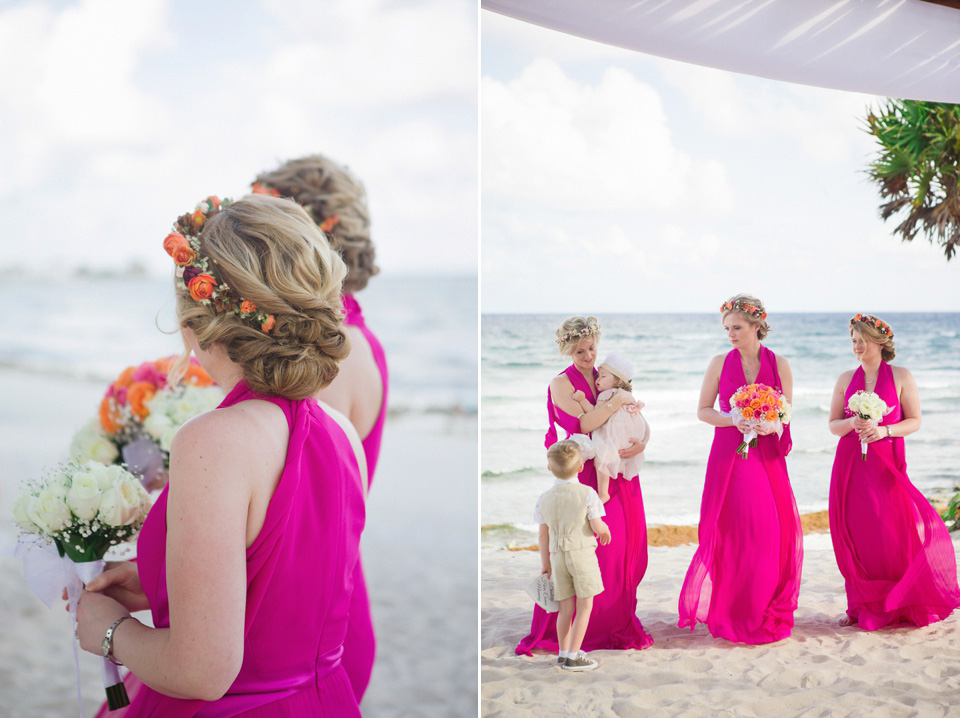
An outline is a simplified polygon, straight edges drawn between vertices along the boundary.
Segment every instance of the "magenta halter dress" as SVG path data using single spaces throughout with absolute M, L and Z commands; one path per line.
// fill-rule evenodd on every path
M 872 630 L 904 622 L 922 626 L 944 619 L 960 604 L 956 559 L 952 542 L 944 523 L 930 503 L 913 485 L 907 476 L 903 437 L 885 438 L 867 445 L 867 458 L 863 461 L 859 440 L 854 430 L 839 439 L 831 478 L 829 508 L 831 536 L 839 569 L 845 580 L 849 616 L 863 629 Z M 891 367 L 881 361 L 875 391 L 893 411 L 881 420 L 880 425 L 899 423 L 902 419 L 902 412 Z M 854 373 L 845 393 L 845 405 L 853 393 L 864 388 L 864 372 L 861 366 Z
M 361 561 L 357 560 L 354 577 L 354 590 L 350 608 L 350 615 L 342 662 L 355 692 L 356 700 L 360 702 L 370 681 L 376 653 L 376 642 L 369 598 Z M 352 294 L 343 294 L 342 299 L 346 314 L 345 324 L 359 328 L 369 344 L 381 376 L 383 397 L 379 415 L 371 431 L 362 441 L 368 469 L 369 487 L 372 483 L 378 460 L 387 409 L 388 377 L 385 353 L 379 340 L 366 325 L 359 305 Z
M 269 401 L 283 409 L 291 428 L 285 469 L 268 507 L 263 528 L 246 553 L 247 588 L 243 662 L 235 683 L 218 701 L 184 700 L 166 696 L 143 684 L 125 713 L 125 718 L 168 718 L 246 716 L 360 716 L 359 708 L 341 661 L 364 514 L 363 482 L 349 440 L 340 427 L 312 399 L 294 400 L 258 395 L 243 380 L 226 396 L 221 408 L 256 398 Z M 149 600 L 155 627 L 169 627 L 165 561 L 167 487 L 163 490 L 148 517 L 138 540 L 138 565 L 142 586 Z
M 584 651 L 604 649 L 644 649 L 653 645 L 653 639 L 644 630 L 636 614 L 638 586 L 646 571 L 648 560 L 646 523 L 639 480 L 624 480 L 611 480 L 609 491 L 611 498 L 604 506 L 606 513 L 603 519 L 610 529 L 612 541 L 605 546 L 598 546 L 596 552 L 601 572 L 604 590 L 594 598 L 593 608 L 582 647 Z M 517 654 L 532 655 L 532 649 L 557 651 L 559 647 L 556 631 L 556 613 L 548 613 L 535 604 L 530 632 L 515 649 Z M 556 423 L 569 434 L 580 433 L 579 419 L 556 407 L 548 390 L 547 412 L 550 422 L 544 445 L 548 447 L 557 441 Z M 580 390 L 595 404 L 595 390 L 574 365 L 563 372 L 570 380 L 575 390 Z M 587 461 L 578 477 L 580 482 L 597 490 L 597 479 L 593 460 Z
M 775 642 L 790 635 L 797 606 L 802 560 L 802 529 L 784 458 L 791 448 L 789 425 L 779 439 L 775 434 L 758 437 L 758 446 L 750 448 L 746 460 L 738 457 L 736 450 L 744 435 L 734 426 L 716 428 L 707 466 L 699 527 L 699 544 L 685 578 L 679 601 L 679 626 L 693 629 L 698 622 L 706 623 L 712 636 L 749 644 Z M 734 349 L 726 356 L 719 383 L 720 410 L 730 411 L 729 398 L 746 382 L 738 350 Z M 756 382 L 781 388 L 775 353 L 761 346 L 761 365 Z

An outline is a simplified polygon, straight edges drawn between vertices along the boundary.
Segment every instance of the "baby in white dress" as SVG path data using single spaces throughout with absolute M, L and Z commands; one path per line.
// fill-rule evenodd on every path
M 591 441 L 595 454 L 594 459 L 598 480 L 598 494 L 604 503 L 609 500 L 609 483 L 611 478 L 622 474 L 626 480 L 637 476 L 644 461 L 644 452 L 628 458 L 621 458 L 618 450 L 631 448 L 630 439 L 635 439 L 645 446 L 649 438 L 649 426 L 640 411 L 644 404 L 635 400 L 631 403 L 625 404 L 622 408 L 614 412 L 606 422 L 592 432 Z M 599 367 L 595 385 L 598 392 L 597 405 L 609 399 L 618 391 L 632 392 L 631 378 L 633 371 L 632 365 L 619 354 L 610 353 Z M 586 398 L 583 392 L 576 391 L 573 396 L 585 413 L 596 408 Z

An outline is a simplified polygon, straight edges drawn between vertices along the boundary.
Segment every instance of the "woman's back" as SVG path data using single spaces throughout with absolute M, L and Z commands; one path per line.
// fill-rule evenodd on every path
M 176 700 L 147 689 L 139 694 L 128 715 L 177 715 L 224 716 L 258 708 L 258 715 L 273 715 L 290 708 L 319 710 L 314 688 L 324 693 L 322 707 L 333 715 L 358 714 L 352 689 L 340 665 L 353 577 L 364 516 L 362 478 L 349 441 L 339 425 L 311 399 L 293 401 L 256 395 L 242 381 L 227 397 L 222 406 L 234 406 L 251 399 L 264 399 L 282 408 L 291 431 L 285 467 L 268 506 L 260 532 L 246 551 L 246 602 L 242 664 L 234 682 L 223 698 L 208 704 Z M 142 533 L 139 547 L 141 580 L 151 603 L 154 620 L 159 627 L 166 621 L 166 510 L 167 494 L 165 490 Z

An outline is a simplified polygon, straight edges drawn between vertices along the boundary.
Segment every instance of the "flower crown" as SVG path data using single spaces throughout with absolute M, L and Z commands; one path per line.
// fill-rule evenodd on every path
M 855 322 L 861 322 L 874 327 L 878 331 L 885 336 L 889 338 L 893 338 L 893 332 L 890 326 L 878 318 L 872 315 L 857 313 L 850 321 L 850 328 L 852 329 Z
M 563 345 L 573 340 L 580 340 L 586 337 L 600 334 L 600 325 L 593 327 L 585 326 L 577 330 L 572 330 L 558 336 L 555 342 L 559 345 Z
M 181 287 L 188 291 L 191 297 L 202 304 L 213 305 L 217 313 L 235 314 L 241 319 L 257 325 L 264 333 L 269 333 L 275 324 L 275 317 L 260 310 L 254 302 L 242 298 L 224 282 L 218 281 L 212 272 L 211 265 L 217 263 L 201 253 L 200 232 L 208 219 L 230 204 L 232 200 L 210 196 L 198 204 L 193 212 L 180 216 L 173 225 L 173 231 L 163 240 L 163 247 L 177 265 L 176 275 Z
M 284 197 L 277 189 L 258 181 L 254 181 L 251 186 L 252 193 L 280 197 Z M 330 233 L 339 222 L 339 215 L 332 215 L 324 220 L 317 226 L 325 233 Z
M 755 304 L 748 302 L 741 298 L 738 298 L 734 301 L 727 301 L 722 304 L 720 312 L 723 313 L 735 311 L 752 316 L 759 320 L 765 320 L 768 314 L 760 307 Z

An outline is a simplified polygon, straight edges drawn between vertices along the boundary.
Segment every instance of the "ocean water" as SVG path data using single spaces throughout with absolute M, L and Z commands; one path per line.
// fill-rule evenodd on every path
M 39 382 L 45 376 L 110 382 L 127 366 L 183 350 L 179 333 L 169 331 L 175 328 L 172 279 L 143 276 L 77 276 L 62 278 L 29 276 L 9 272 L 0 274 L 0 301 L 6 321 L 0 322 L 0 369 L 15 369 L 36 375 Z M 390 374 L 390 413 L 419 412 L 477 413 L 477 276 L 401 276 L 379 275 L 357 296 L 367 321 L 386 348 Z
M 696 409 L 703 373 L 711 357 L 730 350 L 717 314 L 613 314 L 600 317 L 603 333 L 598 346 L 598 365 L 608 351 L 617 351 L 634 363 L 634 395 L 646 404 L 643 412 L 653 432 L 640 478 L 648 524 L 696 524 L 705 470 L 714 428 L 697 420 Z M 482 315 L 481 320 L 481 489 L 481 522 L 488 536 L 509 536 L 534 531 L 531 516 L 537 496 L 551 484 L 545 458 L 546 389 L 550 379 L 570 363 L 557 352 L 554 333 L 564 315 Z M 839 374 L 858 365 L 850 350 L 847 313 L 802 313 L 770 316 L 772 330 L 763 344 L 789 360 L 794 378 L 793 450 L 786 461 L 801 513 L 827 509 L 830 474 L 837 440 L 827 428 L 831 395 Z M 907 470 L 914 484 L 928 497 L 952 495 L 960 478 L 960 313 L 916 314 L 884 314 L 895 331 L 896 363 L 909 369 L 917 381 L 921 401 L 922 429 L 906 439 Z

